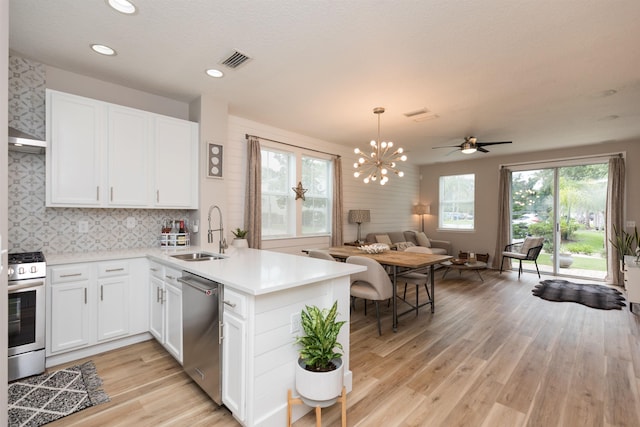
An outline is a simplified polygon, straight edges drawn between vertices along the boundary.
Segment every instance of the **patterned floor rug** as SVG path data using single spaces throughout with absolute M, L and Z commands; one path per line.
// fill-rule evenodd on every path
M 9 427 L 36 427 L 98 404 L 110 401 L 108 395 L 101 389 L 102 381 L 97 374 L 95 364 L 91 361 L 69 368 L 26 378 L 10 383 L 8 387 L 8 409 Z
M 626 305 L 624 296 L 618 290 L 603 285 L 574 283 L 564 280 L 542 280 L 532 291 L 534 295 L 547 300 L 564 302 L 566 301 L 579 303 L 591 307 L 601 309 L 620 309 Z

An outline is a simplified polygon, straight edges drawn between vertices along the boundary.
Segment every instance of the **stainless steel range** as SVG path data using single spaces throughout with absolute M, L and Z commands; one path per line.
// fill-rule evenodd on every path
M 8 254 L 8 340 L 9 344 L 8 355 L 8 381 L 42 373 L 45 369 L 45 292 L 46 262 L 42 252 L 29 252 Z

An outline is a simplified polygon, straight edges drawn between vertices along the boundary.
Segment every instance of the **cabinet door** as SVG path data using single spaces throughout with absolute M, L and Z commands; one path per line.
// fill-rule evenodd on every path
M 183 351 L 182 316 L 182 293 L 181 289 L 165 283 L 165 312 L 165 347 L 182 365 L 183 361 L 182 355 Z
M 163 302 L 164 298 L 164 283 L 161 279 L 152 276 L 150 279 L 150 302 L 149 311 L 150 315 L 149 328 L 150 333 L 162 344 L 164 344 L 164 306 Z
M 152 189 L 151 180 L 152 176 L 151 167 L 152 158 L 151 141 L 151 114 L 142 111 L 124 107 L 108 105 L 108 175 L 109 187 L 108 202 L 110 206 L 152 206 L 151 197 Z
M 51 353 L 85 346 L 89 344 L 89 316 L 88 301 L 89 281 L 85 280 L 64 284 L 51 285 Z
M 156 116 L 154 120 L 155 161 L 155 183 L 156 187 L 155 204 L 159 207 L 186 208 L 197 208 L 198 171 L 197 158 L 197 123 L 161 116 Z
M 97 311 L 98 323 L 98 341 L 106 340 L 128 335 L 129 331 L 129 276 L 121 276 L 107 279 L 102 279 L 98 281 L 98 307 Z
M 246 372 L 246 328 L 245 321 L 239 319 L 235 316 L 225 312 L 223 325 L 223 340 L 222 349 L 223 353 L 222 360 L 223 371 L 222 380 L 222 401 L 228 407 L 235 417 L 242 421 L 245 417 L 245 394 Z
M 46 152 L 46 180 L 47 184 L 46 199 L 47 206 L 97 206 L 101 204 L 102 168 L 101 170 L 104 128 L 103 117 L 103 104 L 98 101 L 53 91 L 47 91 L 47 135 L 49 147 Z

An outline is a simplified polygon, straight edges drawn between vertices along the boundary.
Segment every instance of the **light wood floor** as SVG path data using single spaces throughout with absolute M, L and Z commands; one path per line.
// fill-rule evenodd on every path
M 525 273 L 519 282 L 516 273 L 485 271 L 483 283 L 468 271 L 460 277 L 453 271 L 436 283 L 436 313 L 432 315 L 425 306 L 417 317 L 410 314 L 401 317 L 397 334 L 391 331 L 391 310 L 385 306 L 383 312 L 383 335 L 378 337 L 373 306 L 364 317 L 361 300 L 352 314 L 351 335 L 351 367 L 354 379 L 353 390 L 348 396 L 348 426 L 355 426 L 640 426 L 640 318 L 627 310 L 597 310 L 573 303 L 557 303 L 545 301 L 531 295 L 531 290 L 538 281 L 536 274 Z M 213 404 L 182 372 L 178 364 L 153 341 L 93 357 L 111 402 L 81 412 L 49 425 L 117 426 L 238 426 L 228 411 Z M 339 404 L 323 410 L 323 426 L 339 426 Z M 295 423 L 296 427 L 316 426 L 312 413 Z

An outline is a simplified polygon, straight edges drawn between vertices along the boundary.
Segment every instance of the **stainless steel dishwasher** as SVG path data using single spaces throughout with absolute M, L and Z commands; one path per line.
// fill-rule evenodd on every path
M 178 279 L 183 285 L 182 295 L 183 329 L 183 369 L 217 404 L 221 405 L 221 355 L 220 322 L 222 285 L 196 275 L 183 271 L 182 277 Z

